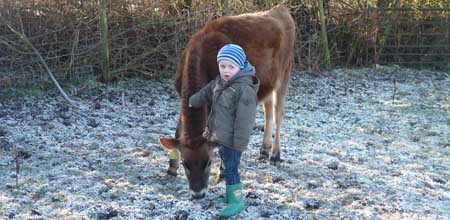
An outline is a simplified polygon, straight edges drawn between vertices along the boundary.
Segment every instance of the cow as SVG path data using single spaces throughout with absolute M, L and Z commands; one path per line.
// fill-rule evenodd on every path
M 289 82 L 293 59 L 293 52 L 295 37 L 295 25 L 288 9 L 284 6 L 278 6 L 270 10 L 262 12 L 245 14 L 234 16 L 225 16 L 210 21 L 200 30 L 192 36 L 183 53 L 182 58 L 177 68 L 174 83 L 175 89 L 180 97 L 181 105 L 180 115 L 174 138 L 168 138 L 164 137 L 159 139 L 160 144 L 166 149 L 171 151 L 169 165 L 167 173 L 176 177 L 180 158 L 189 183 L 190 193 L 193 198 L 203 198 L 207 190 L 210 173 L 214 144 L 207 141 L 202 134 L 206 125 L 209 107 L 205 106 L 201 108 L 189 108 L 189 97 L 198 91 L 211 80 L 215 79 L 219 72 L 216 59 L 219 49 L 226 44 L 233 43 L 242 46 L 250 63 L 256 67 L 256 75 L 260 81 L 260 87 L 258 93 L 258 102 L 263 104 L 265 122 L 263 139 L 260 151 L 259 159 L 265 161 L 269 160 L 271 164 L 278 166 L 281 162 L 280 137 L 281 122 L 284 114 L 285 98 Z M 272 144 L 272 131 L 275 131 L 274 139 Z

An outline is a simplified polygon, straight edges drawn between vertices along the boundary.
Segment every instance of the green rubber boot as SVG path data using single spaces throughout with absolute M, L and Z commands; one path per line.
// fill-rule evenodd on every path
M 221 197 L 214 198 L 213 201 L 216 203 L 223 203 L 228 204 L 229 202 L 229 200 L 227 194 L 225 194 L 225 196 L 223 198 Z
M 238 183 L 240 184 L 230 185 L 226 185 L 226 196 L 228 199 L 228 204 L 226 208 L 221 212 L 220 216 L 225 217 L 230 217 L 239 214 L 244 208 L 244 197 L 242 191 L 242 184 Z

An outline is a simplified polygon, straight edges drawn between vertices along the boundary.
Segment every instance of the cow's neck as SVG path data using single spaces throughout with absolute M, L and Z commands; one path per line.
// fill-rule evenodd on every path
M 184 61 L 185 65 L 184 66 L 183 72 L 181 100 L 182 109 L 181 116 L 181 121 L 183 128 L 183 139 L 187 147 L 194 148 L 201 146 L 205 141 L 202 135 L 205 125 L 206 127 L 207 113 L 207 108 L 206 106 L 199 108 L 189 108 L 189 97 L 200 90 L 204 86 L 207 84 L 207 76 L 205 71 L 202 67 L 202 52 L 200 48 L 191 47 L 187 49 L 191 50 L 187 54 Z

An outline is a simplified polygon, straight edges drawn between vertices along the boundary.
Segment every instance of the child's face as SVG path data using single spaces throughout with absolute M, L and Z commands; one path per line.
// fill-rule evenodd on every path
M 227 82 L 230 79 L 240 71 L 240 69 L 238 66 L 231 62 L 227 60 L 220 60 L 218 64 L 220 73 L 222 79 Z

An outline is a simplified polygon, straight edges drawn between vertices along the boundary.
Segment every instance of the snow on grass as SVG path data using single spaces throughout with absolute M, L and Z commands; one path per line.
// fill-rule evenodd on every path
M 256 160 L 262 140 L 263 116 L 262 107 L 258 109 L 257 121 L 249 148 L 244 154 L 241 167 L 242 180 L 245 187 L 246 208 L 236 219 L 450 219 L 450 77 L 447 73 L 384 67 L 373 69 L 339 69 L 315 75 L 305 73 L 293 75 L 286 103 L 286 111 L 282 131 L 282 157 L 286 162 L 279 168 Z M 44 96 L 0 101 L 0 208 L 0 219 L 213 219 L 224 208 L 223 204 L 214 203 L 212 199 L 224 194 L 224 183 L 214 184 L 211 179 L 209 194 L 203 199 L 191 200 L 186 178 L 181 168 L 176 178 L 166 176 L 165 171 L 168 165 L 167 155 L 157 142 L 159 137 L 174 135 L 179 113 L 179 101 L 170 82 L 153 82 L 129 80 L 111 88 L 91 85 L 76 95 L 77 107 L 66 106 L 56 93 L 49 93 Z M 19 187 L 16 189 L 15 154 L 20 158 Z

